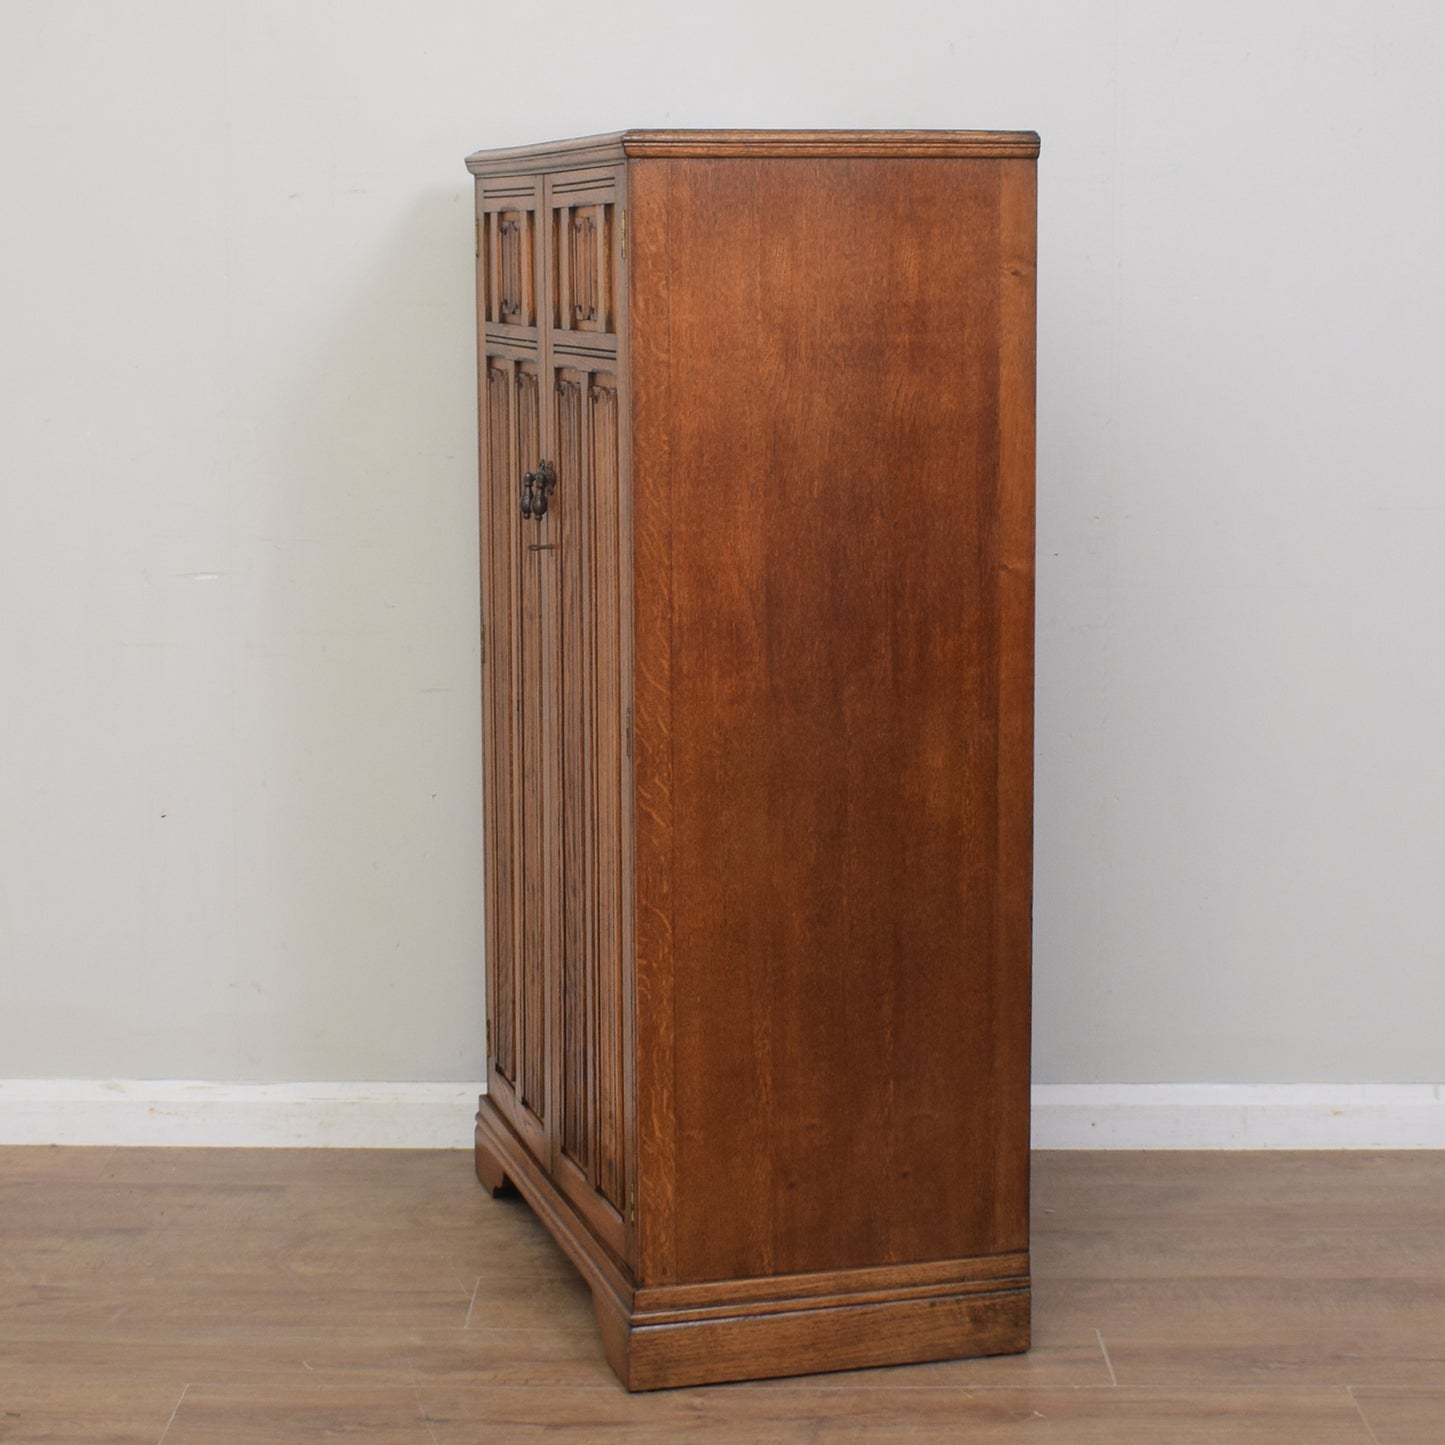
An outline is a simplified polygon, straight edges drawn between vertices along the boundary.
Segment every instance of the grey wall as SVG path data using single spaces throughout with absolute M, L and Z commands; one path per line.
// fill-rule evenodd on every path
M 0 1076 L 467 1080 L 482 1074 L 470 198 L 461 158 L 469 149 L 638 125 L 1027 126 L 1041 131 L 1036 1061 L 1040 1081 L 1440 1081 L 1445 949 L 1436 901 L 1444 814 L 1440 464 L 1445 12 L 1421 5 L 1123 3 L 838 5 L 531 7 L 524 34 L 492 3 L 11 3 L 0 61 L 0 127 L 11 141 L 0 224 L 0 586 L 6 702 L 0 716 Z

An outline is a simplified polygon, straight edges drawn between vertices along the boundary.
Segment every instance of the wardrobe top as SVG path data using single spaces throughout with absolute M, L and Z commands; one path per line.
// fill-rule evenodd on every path
M 1036 132 L 913 130 L 633 130 L 525 146 L 477 151 L 466 158 L 467 167 L 475 175 L 514 174 L 616 161 L 626 158 L 798 158 L 962 158 L 1035 159 L 1041 143 Z

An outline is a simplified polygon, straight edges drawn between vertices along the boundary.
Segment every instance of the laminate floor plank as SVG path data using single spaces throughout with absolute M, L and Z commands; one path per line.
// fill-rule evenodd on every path
M 967 1442 L 971 1445 L 1008 1441 L 1065 1442 L 1069 1445 L 1371 1445 L 1368 1430 L 1347 1391 L 1217 1391 L 1204 1396 L 1188 1391 L 867 1388 L 823 1389 L 801 1383 L 784 1390 L 735 1385 L 632 1396 L 610 1391 L 527 1391 L 422 1385 L 421 1402 L 438 1445 L 471 1445 L 482 1440 L 626 1441 L 644 1445 L 679 1440 L 793 1444 L 797 1442 Z
M 103 1150 L 102 1172 L 110 1182 L 131 1182 L 145 1185 L 169 1181 L 189 1182 L 201 1179 L 216 1185 L 269 1185 L 291 1192 L 311 1185 L 335 1194 L 336 1190 L 361 1189 L 370 1197 L 380 1190 L 395 1189 L 443 1207 L 432 1192 L 440 1181 L 454 1182 L 471 1168 L 471 1151 L 436 1149 L 401 1150 L 278 1148 L 171 1148 L 139 1147 Z
M 43 1179 L 85 1179 L 98 1177 L 119 1151 L 114 1146 L 0 1146 L 0 1199 L 9 1183 Z M 5 1167 L 7 1161 L 15 1162 L 23 1159 L 23 1166 Z
M 37 1381 L 63 1382 L 66 1361 L 87 1374 L 179 1391 L 186 1383 L 248 1382 L 258 1378 L 341 1385 L 362 1381 L 381 1384 L 410 1384 L 418 1366 L 428 1361 L 454 1362 L 462 1331 L 332 1329 L 321 1331 L 293 1331 L 250 1323 L 218 1331 L 51 1330 L 0 1337 L 0 1401 Z M 558 1346 L 551 1331 L 539 1345 L 511 1347 L 510 1357 L 519 1364 L 515 1384 L 555 1378 L 547 1359 L 578 1352 L 575 1345 Z M 500 1379 L 508 1351 L 499 1339 L 492 1362 Z M 584 1376 L 583 1384 L 610 1379 L 610 1374 Z
M 1425 1390 L 1358 1388 L 1352 1392 L 1361 1413 L 1373 1433 L 1373 1445 L 1440 1445 L 1445 1439 L 1445 1389 Z
M 1267 1380 L 1290 1386 L 1376 1384 L 1445 1386 L 1445 1280 L 1195 1279 L 1104 1282 L 1043 1279 L 1036 1288 L 1034 1309 L 1052 1315 L 1060 1326 L 1096 1324 L 1121 1386 L 1245 1386 Z
M 1190 1153 L 1159 1151 L 1154 1153 L 1035 1154 L 1034 1161 L 1035 1212 L 1032 1249 L 1035 1272 L 1107 1280 L 1203 1277 L 1354 1279 L 1445 1277 L 1445 1232 L 1439 1200 L 1445 1199 L 1445 1153 Z
M 233 1322 L 263 1320 L 278 1330 L 342 1328 L 363 1322 L 373 1329 L 382 1324 L 397 1328 L 464 1326 L 472 1295 L 461 1280 L 447 1276 L 410 1282 L 390 1276 L 377 1280 L 355 1275 L 303 1276 L 278 1272 L 262 1277 L 223 1275 L 186 1276 L 182 1288 L 175 1279 L 163 1276 L 105 1276 L 59 1278 L 0 1290 L 0 1336 L 63 1326 L 79 1330 L 126 1328 L 134 1331 L 227 1330 Z
M 164 1437 L 164 1445 L 292 1445 L 339 1437 L 372 1445 L 438 1445 L 424 1417 L 414 1388 L 402 1385 L 299 1386 L 282 1380 L 225 1386 L 201 1385 L 187 1389 Z
M 76 1366 L 64 1371 L 53 1367 L 27 1373 L 0 1366 L 0 1441 L 7 1445 L 30 1445 L 34 1442 L 62 1445 L 157 1445 L 185 1387 L 167 1380 L 135 1380 L 124 1372 Z
M 529 1209 L 517 1199 L 493 1200 L 477 1186 L 465 1151 L 0 1149 L 0 1441 L 293 1443 L 335 1434 L 367 1441 L 451 1445 L 549 1436 L 580 1441 L 828 1441 L 1057 1440 L 1089 1445 L 1290 1445 L 1445 1445 L 1445 1154 L 1042 1154 L 1034 1156 L 1034 1350 L 1023 1356 L 929 1364 L 628 1397 L 605 1363 L 586 1288 Z

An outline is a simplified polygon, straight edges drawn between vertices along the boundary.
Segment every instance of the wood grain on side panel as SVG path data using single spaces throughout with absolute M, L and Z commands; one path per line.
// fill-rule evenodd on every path
M 670 167 L 648 162 L 628 166 L 629 241 L 626 272 L 632 406 L 630 517 L 632 545 L 632 636 L 634 920 L 634 1044 L 636 1183 L 635 1275 L 639 1282 L 666 1282 L 677 1278 L 675 1061 L 673 974 L 673 804 L 672 495 L 673 487 L 669 205 Z
M 999 449 L 996 495 L 999 605 L 997 666 L 998 750 L 997 877 L 998 975 L 993 1007 L 1004 1026 L 994 1029 L 992 1073 L 999 1103 L 999 1131 L 993 1176 L 995 1232 L 1002 1248 L 1027 1248 L 1029 1209 L 1029 1159 L 1031 991 L 1035 541 L 1035 426 L 1037 167 L 1030 161 L 1014 160 L 998 164 L 1000 194 Z
M 1020 436 L 1032 417 L 1031 359 L 1000 328 L 1019 325 L 1023 230 L 1012 190 L 1013 230 L 1004 255 L 1005 160 L 699 159 L 631 162 L 636 615 L 640 1283 L 656 1284 L 971 1257 L 1019 1248 L 1027 1233 L 1018 1169 L 1028 1141 L 1019 1092 L 1028 1014 L 997 1007 L 1027 995 L 1026 836 L 996 819 L 1029 815 L 1019 659 L 1001 659 L 1000 635 L 1019 646 L 1026 524 Z

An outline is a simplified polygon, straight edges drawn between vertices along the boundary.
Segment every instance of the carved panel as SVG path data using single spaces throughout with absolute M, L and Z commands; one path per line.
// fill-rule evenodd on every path
M 587 207 L 572 213 L 569 229 L 569 240 L 573 286 L 571 324 L 577 329 L 607 329 L 598 309 L 603 305 L 601 293 L 601 270 L 599 252 L 601 244 L 598 207 Z
M 483 547 L 482 595 L 484 628 L 483 727 L 488 740 L 484 778 L 490 1092 L 539 1161 L 549 1158 L 548 1032 L 552 1017 L 549 995 L 546 867 L 535 867 L 532 860 L 545 858 L 547 804 L 542 785 L 546 744 L 539 731 L 549 717 L 538 666 L 545 653 L 541 631 L 541 596 L 534 577 L 528 577 L 519 525 L 517 478 L 538 462 L 543 425 L 537 362 L 508 349 L 485 355 L 482 406 L 484 439 L 479 507 Z
M 620 592 L 617 393 L 615 375 L 563 367 L 555 370 L 555 428 L 562 569 L 563 874 L 564 878 L 560 1085 L 560 1148 L 582 1174 L 576 1185 L 621 1211 L 626 1196 L 623 1115 L 622 857 L 620 844 L 624 723 L 620 676 Z
M 519 1080 L 521 1102 L 539 1119 L 547 1118 L 546 1079 L 549 852 L 547 809 L 549 760 L 546 735 L 548 719 L 544 553 L 521 551 L 520 622 L 517 647 L 517 725 L 520 735 L 520 808 L 518 850 L 521 859 L 519 981 L 520 1043 Z M 523 472 L 536 469 L 540 458 L 539 376 L 534 365 L 519 362 L 515 372 L 516 449 L 512 482 Z
M 494 1067 L 508 1082 L 516 1082 L 516 945 L 512 899 L 515 863 L 512 845 L 514 797 L 512 770 L 514 756 L 512 646 L 514 624 L 510 489 L 514 440 L 512 365 L 503 359 L 488 358 L 485 403 L 486 446 L 480 505 L 487 548 L 483 560 L 484 682 L 484 726 L 491 740 L 485 754 L 487 947 L 489 967 L 490 1038 Z
M 615 205 L 609 202 L 557 206 L 553 212 L 553 325 L 560 330 L 607 334 L 616 330 L 614 237 Z
M 595 665 L 590 724 L 593 785 L 590 791 L 593 837 L 591 895 L 594 902 L 593 939 L 596 976 L 596 1089 L 597 1189 L 621 1211 L 626 1195 L 623 1106 L 624 989 L 622 935 L 622 819 L 624 720 L 621 686 L 621 635 L 619 502 L 619 432 L 617 383 L 613 374 L 592 373 L 587 392 L 587 435 L 590 473 L 588 551 L 592 603 L 588 641 Z
M 487 319 L 489 323 L 531 327 L 536 325 L 536 300 L 534 250 L 534 214 L 531 210 L 515 209 L 487 212 L 481 236 L 485 252 L 485 274 L 487 278 Z
M 517 398 L 517 452 L 514 464 L 519 472 L 534 470 L 539 465 L 541 430 L 539 379 L 535 363 L 521 362 L 516 366 L 515 383 Z
M 586 607 L 585 542 L 588 532 L 586 481 L 583 463 L 582 379 L 574 372 L 558 371 L 555 382 L 555 464 L 558 478 L 560 545 L 566 553 L 561 579 L 563 632 L 561 666 L 563 750 L 562 762 L 563 932 L 561 967 L 561 1084 L 559 1100 L 561 1149 L 591 1179 L 594 1159 L 591 1123 L 593 1096 L 591 1022 L 592 1007 L 591 954 L 587 936 L 587 854 L 585 715 L 591 684 L 589 660 L 583 641 Z

